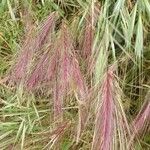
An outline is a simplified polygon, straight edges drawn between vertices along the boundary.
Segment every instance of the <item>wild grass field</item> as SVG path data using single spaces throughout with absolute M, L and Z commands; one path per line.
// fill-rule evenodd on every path
M 150 150 L 150 0 L 1 0 L 0 3 L 0 150 L 103 150 Z

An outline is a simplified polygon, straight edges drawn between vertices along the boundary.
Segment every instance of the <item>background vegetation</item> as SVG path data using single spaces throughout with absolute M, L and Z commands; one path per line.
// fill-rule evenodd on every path
M 1 0 L 0 3 L 0 149 L 28 150 L 55 149 L 66 150 L 87 149 L 100 150 L 125 150 L 129 149 L 142 150 L 146 150 L 150 149 L 150 99 L 150 78 L 149 80 L 150 71 L 150 4 L 149 0 L 78 0 L 10 0 Z

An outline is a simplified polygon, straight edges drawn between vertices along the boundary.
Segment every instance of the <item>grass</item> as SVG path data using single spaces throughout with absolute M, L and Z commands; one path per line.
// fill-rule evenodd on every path
M 135 149 L 144 150 L 150 149 L 150 127 L 150 105 L 149 96 L 150 82 L 149 78 L 150 70 L 150 47 L 149 43 L 150 39 L 150 4 L 148 0 L 138 1 L 126 0 L 111 0 L 95 1 L 89 0 L 85 1 L 79 0 L 29 0 L 25 1 L 13 0 L 1 0 L 0 5 L 0 98 L 0 149 L 30 150 L 31 149 L 39 150 L 50 149 L 74 150 L 79 149 L 108 150 L 112 149 L 117 150 Z

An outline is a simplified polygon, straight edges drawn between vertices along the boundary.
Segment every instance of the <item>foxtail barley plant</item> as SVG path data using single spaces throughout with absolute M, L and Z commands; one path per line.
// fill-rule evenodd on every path
M 79 0 L 50 0 L 32 1 L 28 0 L 24 2 L 16 0 L 2 0 L 0 12 L 1 13 L 0 32 L 0 149 L 23 150 L 27 150 L 34 149 L 39 150 L 50 149 L 75 150 L 79 149 L 88 150 L 126 150 L 130 149 L 135 150 L 146 150 L 150 149 L 150 86 L 149 74 L 150 76 L 150 47 L 149 43 L 150 39 L 150 2 L 147 0 L 140 1 L 126 0 L 111 0 L 89 0 L 85 1 Z

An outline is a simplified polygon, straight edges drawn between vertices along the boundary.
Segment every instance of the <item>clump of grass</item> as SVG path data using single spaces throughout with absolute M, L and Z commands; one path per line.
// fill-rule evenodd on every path
M 139 134 L 145 137 L 145 133 L 149 131 L 150 117 L 149 119 L 150 109 L 149 100 L 144 98 L 149 88 L 149 79 L 147 74 L 150 73 L 149 62 L 149 52 L 145 50 L 149 48 L 149 26 L 148 21 L 150 4 L 147 0 L 135 2 L 129 0 L 128 2 L 119 0 L 115 1 L 106 0 L 102 1 L 70 1 L 70 0 L 33 2 L 28 1 L 22 6 L 18 0 L 6 3 L 2 1 L 3 10 L 0 11 L 5 15 L 0 17 L 2 21 L 0 24 L 0 63 L 0 75 L 3 75 L 0 79 L 0 117 L 1 121 L 0 128 L 0 149 L 91 149 L 95 150 L 104 149 L 104 150 L 117 149 L 125 150 L 130 148 L 133 149 L 144 145 L 145 150 L 149 148 L 149 144 L 145 138 L 138 138 Z M 30 14 L 27 12 L 22 18 L 23 7 L 28 10 L 29 5 Z M 133 108 L 135 106 L 141 110 L 137 113 L 138 110 Z M 46 18 L 41 24 L 37 23 Z M 124 105 L 129 102 L 128 108 Z M 27 32 L 24 35 L 23 29 Z M 23 37 L 19 36 L 22 32 Z M 5 64 L 9 61 L 9 65 Z M 32 15 L 33 19 L 30 19 Z

